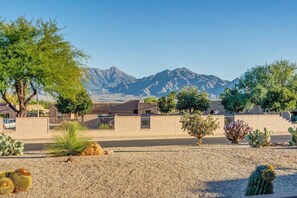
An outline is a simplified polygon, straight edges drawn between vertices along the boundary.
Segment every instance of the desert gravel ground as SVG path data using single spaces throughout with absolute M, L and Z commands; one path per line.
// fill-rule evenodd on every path
M 135 197 L 243 197 L 249 175 L 254 170 L 256 165 L 270 163 L 276 166 L 277 177 L 274 182 L 275 192 L 297 192 L 297 147 L 275 147 L 256 149 L 251 148 L 247 145 L 205 145 L 200 147 L 192 146 L 166 146 L 148 147 L 114 148 L 114 155 L 102 156 L 73 157 L 73 162 L 64 162 L 68 157 L 49 157 L 44 153 L 27 153 L 18 157 L 0 158 L 0 170 L 4 171 L 24 167 L 32 173 L 33 179 L 32 188 L 27 192 L 11 195 L 7 197 L 34 197 L 38 198 L 45 197 L 100 197 L 104 198 Z

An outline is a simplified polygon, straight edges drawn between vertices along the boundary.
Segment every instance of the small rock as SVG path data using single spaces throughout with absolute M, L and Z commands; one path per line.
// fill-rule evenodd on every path
M 114 154 L 114 151 L 112 150 L 108 150 L 104 151 L 105 156 L 106 155 L 110 155 Z
M 72 162 L 70 163 L 74 162 L 74 158 L 73 157 L 69 157 L 63 162 L 67 162 L 65 163 L 70 162 Z

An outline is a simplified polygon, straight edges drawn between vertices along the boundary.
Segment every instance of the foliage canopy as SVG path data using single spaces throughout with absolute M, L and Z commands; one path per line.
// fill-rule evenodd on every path
M 277 60 L 270 64 L 259 66 L 254 67 L 250 69 L 241 76 L 238 83 L 235 88 L 230 90 L 226 89 L 224 93 L 221 96 L 224 107 L 229 111 L 235 112 L 239 112 L 243 110 L 251 107 L 251 105 L 260 105 L 264 109 L 268 109 L 275 112 L 289 111 L 297 107 L 297 95 L 295 94 L 297 90 L 297 75 L 296 73 L 297 67 L 296 63 L 293 63 L 287 60 Z M 232 103 L 232 99 L 234 99 L 236 104 Z
M 73 113 L 77 116 L 81 116 L 83 122 L 83 119 L 84 115 L 90 112 L 93 105 L 92 99 L 91 98 L 88 93 L 84 90 L 77 94 L 75 98 L 74 99 L 68 98 L 64 98 L 61 96 L 58 97 L 57 103 L 56 105 L 59 112 L 64 114 Z
M 202 143 L 202 138 L 207 135 L 212 135 L 215 130 L 219 128 L 219 122 L 213 117 L 209 115 L 207 117 L 203 117 L 200 112 L 195 112 L 197 113 L 191 114 L 185 113 L 187 114 L 183 115 L 181 119 L 182 127 L 183 130 L 188 132 L 189 134 L 190 135 L 195 137 L 198 139 L 197 144 L 197 145 L 201 145 Z
M 207 93 L 204 92 L 200 93 L 198 92 L 198 88 L 194 87 L 183 87 L 181 91 L 179 92 L 178 93 L 176 97 L 178 101 L 176 105 L 176 108 L 181 111 L 186 111 L 190 113 L 192 113 L 195 111 L 199 111 L 203 112 L 207 110 L 209 106 L 210 102 L 208 98 L 208 97 Z
M 0 21 L 0 93 L 3 100 L 16 112 L 18 116 L 22 117 L 26 116 L 26 108 L 29 101 L 36 95 L 39 89 L 55 97 L 59 95 L 70 98 L 74 96 L 79 90 L 83 88 L 81 81 L 82 77 L 82 69 L 81 71 L 82 61 L 87 57 L 85 53 L 73 47 L 70 42 L 64 40 L 63 35 L 59 34 L 59 29 L 56 22 L 51 20 L 46 22 L 40 19 L 35 22 L 27 20 L 25 17 L 20 17 L 14 21 Z M 6 94 L 17 95 L 18 101 L 18 107 L 10 101 Z
M 175 102 L 176 93 L 174 92 L 172 92 L 166 96 L 163 96 L 158 99 L 157 104 L 159 109 L 161 113 L 167 113 L 171 112 L 175 110 L 176 103 Z

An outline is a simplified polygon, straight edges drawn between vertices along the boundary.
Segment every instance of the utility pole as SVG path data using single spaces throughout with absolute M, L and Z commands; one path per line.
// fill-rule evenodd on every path
M 38 90 L 36 95 L 37 99 L 37 117 L 39 117 L 39 103 L 38 94 Z

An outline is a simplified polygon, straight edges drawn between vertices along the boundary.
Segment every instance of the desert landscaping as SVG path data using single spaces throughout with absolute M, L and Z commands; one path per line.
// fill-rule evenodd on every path
M 38 152 L 28 152 L 20 156 L 4 157 L 0 159 L 1 170 L 9 170 L 24 167 L 32 174 L 32 185 L 30 191 L 17 194 L 12 194 L 8 197 L 110 197 L 243 197 L 249 176 L 258 164 L 274 164 L 277 176 L 274 182 L 274 193 L 287 192 L 296 192 L 297 168 L 297 150 L 296 146 L 290 147 L 251 148 L 246 144 L 239 145 L 225 145 L 179 146 L 136 147 L 124 148 L 114 148 L 113 155 L 95 156 L 73 156 L 71 161 L 67 161 L 68 157 L 50 157 L 42 151 Z

